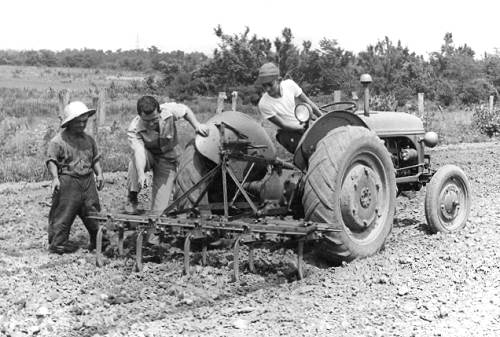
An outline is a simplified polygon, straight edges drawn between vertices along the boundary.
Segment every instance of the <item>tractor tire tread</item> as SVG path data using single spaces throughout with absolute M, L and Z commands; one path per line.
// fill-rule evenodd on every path
M 380 142 L 378 136 L 372 131 L 363 127 L 351 126 L 344 126 L 332 130 L 318 143 L 315 151 L 310 158 L 309 169 L 305 177 L 304 193 L 302 200 L 306 221 L 328 223 L 340 231 L 326 232 L 324 239 L 319 241 L 319 247 L 317 251 L 321 257 L 333 263 L 338 263 L 359 257 L 360 253 L 352 250 L 346 244 L 340 232 L 343 226 L 340 215 L 335 212 L 335 205 L 332 199 L 332 195 L 336 186 L 335 181 L 341 167 L 340 163 L 345 159 L 345 154 L 353 143 L 353 141 L 362 138 L 366 139 L 370 142 Z M 391 163 L 391 180 L 394 184 L 394 201 L 390 201 L 395 205 L 395 172 Z M 389 233 L 392 228 L 392 218 Z

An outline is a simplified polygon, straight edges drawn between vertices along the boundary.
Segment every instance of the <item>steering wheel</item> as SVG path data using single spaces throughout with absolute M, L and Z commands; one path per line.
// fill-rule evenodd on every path
M 351 101 L 342 101 L 338 102 L 335 102 L 324 105 L 320 107 L 320 110 L 322 110 L 322 112 L 327 113 L 337 111 L 347 111 L 351 113 L 353 113 L 357 111 L 357 105 L 355 102 Z

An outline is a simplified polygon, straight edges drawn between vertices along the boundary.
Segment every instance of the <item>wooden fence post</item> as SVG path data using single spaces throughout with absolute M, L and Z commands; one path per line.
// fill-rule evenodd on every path
M 334 102 L 340 102 L 341 100 L 341 91 L 339 90 L 335 90 L 334 93 Z
M 418 93 L 418 111 L 419 117 L 423 117 L 425 111 L 424 108 L 424 93 Z
M 494 106 L 494 97 L 495 96 L 491 95 L 489 97 L 489 113 L 492 114 L 493 114 Z
M 90 117 L 88 123 L 88 129 L 90 134 L 97 140 L 98 136 L 98 132 L 99 126 L 102 126 L 104 124 L 106 115 L 105 108 L 106 93 L 105 89 L 100 89 L 102 90 L 97 91 L 95 96 L 92 99 L 92 107 L 97 110 L 94 116 Z
M 61 89 L 58 94 L 59 106 L 59 110 L 58 117 L 60 122 L 62 122 L 64 114 L 64 110 L 65 106 L 69 103 L 70 98 L 70 94 L 68 90 L 66 89 Z
M 99 98 L 98 96 L 94 96 L 93 98 L 92 96 L 92 106 L 96 109 L 96 113 L 88 119 L 88 128 L 89 132 L 94 138 L 97 142 L 98 130 L 98 117 L 97 119 L 98 112 Z
M 232 111 L 236 111 L 238 97 L 238 93 L 237 91 L 233 91 L 231 94 L 232 98 Z
M 219 92 L 217 102 L 216 114 L 217 114 L 221 113 L 224 109 L 224 100 L 227 99 L 226 93 L 224 92 Z
M 99 93 L 98 107 L 94 107 L 97 109 L 98 123 L 99 126 L 103 126 L 105 122 L 106 118 L 106 94 L 107 90 L 103 88 Z

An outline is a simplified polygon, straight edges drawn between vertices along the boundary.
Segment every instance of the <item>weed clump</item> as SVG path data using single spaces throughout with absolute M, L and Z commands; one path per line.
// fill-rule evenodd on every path
M 491 138 L 492 136 L 500 133 L 500 110 L 491 110 L 483 105 L 479 105 L 481 106 L 475 108 L 473 115 L 472 122 L 473 126 L 483 134 L 484 134 Z

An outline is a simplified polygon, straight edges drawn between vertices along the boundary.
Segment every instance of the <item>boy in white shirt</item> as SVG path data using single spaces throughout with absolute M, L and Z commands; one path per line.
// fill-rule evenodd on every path
M 276 135 L 276 140 L 290 152 L 293 154 L 304 131 L 304 125 L 301 125 L 295 116 L 295 99 L 308 103 L 312 108 L 314 114 L 319 117 L 322 113 L 315 103 L 310 100 L 296 83 L 292 79 L 283 80 L 280 78 L 279 69 L 274 63 L 266 63 L 260 67 L 256 84 L 261 86 L 264 91 L 264 93 L 259 101 L 258 106 L 259 110 L 263 117 L 269 120 L 279 128 Z

